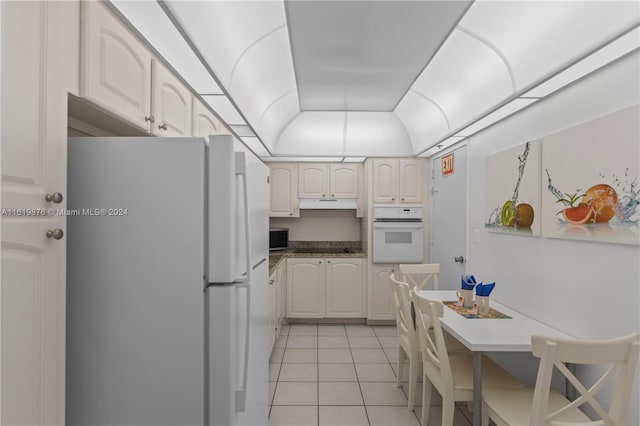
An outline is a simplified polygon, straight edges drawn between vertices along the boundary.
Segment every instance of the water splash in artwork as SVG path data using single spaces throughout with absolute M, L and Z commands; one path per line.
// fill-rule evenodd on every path
M 628 167 L 622 178 L 615 175 L 612 176 L 611 185 L 617 195 L 617 202 L 615 205 L 615 216 L 608 222 L 622 224 L 638 224 L 640 218 L 636 217 L 640 203 L 640 190 L 638 187 L 638 178 L 630 178 Z M 565 196 L 572 197 L 567 193 L 562 193 L 559 189 L 552 185 L 552 180 L 548 169 L 546 170 L 548 181 L 547 189 L 557 198 L 556 202 L 562 204 L 567 207 L 575 207 Z M 610 180 L 605 175 L 599 173 L 600 178 L 604 181 Z M 583 193 L 581 189 L 576 189 L 575 194 Z M 560 222 L 564 223 L 565 219 L 559 218 Z M 577 198 L 582 197 L 584 201 L 584 194 Z
M 517 157 L 519 162 L 518 169 L 518 178 L 515 185 L 514 191 L 510 200 L 510 204 L 508 203 L 501 207 L 499 206 L 491 212 L 487 221 L 484 227 L 497 228 L 515 228 L 517 221 L 517 207 L 519 196 L 519 191 L 531 145 L 531 140 L 525 143 L 524 151 Z M 503 223 L 503 216 L 507 216 L 513 218 L 513 223 L 510 225 Z M 506 213 L 505 210 L 509 210 Z

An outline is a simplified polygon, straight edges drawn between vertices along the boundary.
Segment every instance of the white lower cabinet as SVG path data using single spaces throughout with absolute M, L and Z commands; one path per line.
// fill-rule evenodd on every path
M 286 293 L 287 271 L 286 266 L 287 262 L 285 261 L 280 263 L 276 270 L 276 277 L 277 299 L 276 326 L 277 328 L 276 339 L 278 336 L 283 322 L 286 317 Z
M 364 307 L 365 291 L 363 268 L 363 259 L 359 258 L 295 258 L 287 260 L 287 318 L 342 318 L 365 317 Z
M 398 270 L 397 265 L 383 265 L 379 266 L 373 266 L 372 271 L 371 284 L 369 288 L 369 300 L 368 319 L 373 320 L 395 320 L 395 315 L 392 300 L 392 294 L 389 282 L 389 276 L 393 273 L 398 274 Z
M 287 317 L 292 318 L 322 318 L 324 311 L 324 287 L 325 275 L 324 258 L 293 258 L 287 260 Z
M 361 318 L 365 316 L 364 301 L 365 303 L 365 289 L 363 273 L 363 264 L 362 259 L 346 258 L 327 258 L 325 268 L 325 317 L 334 318 Z
M 276 274 L 275 270 L 269 278 L 268 287 L 269 311 L 269 317 L 268 315 L 269 323 L 269 348 L 270 352 L 273 348 L 277 337 L 277 295 Z
M 271 274 L 269 277 L 269 287 L 268 291 L 269 307 L 269 347 L 271 352 L 274 348 L 275 342 L 280 334 L 281 324 L 285 314 L 284 309 L 284 305 L 286 294 L 284 287 L 286 284 L 286 262 L 282 262 Z

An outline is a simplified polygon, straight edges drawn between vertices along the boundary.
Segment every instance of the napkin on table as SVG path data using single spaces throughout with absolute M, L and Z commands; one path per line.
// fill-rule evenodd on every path
M 476 281 L 474 276 L 472 275 L 463 275 L 461 281 L 461 288 L 464 290 L 472 290 L 476 285 Z
M 487 296 L 491 293 L 495 286 L 495 282 L 491 283 L 483 284 L 482 283 L 478 284 L 475 288 L 477 296 L 481 296 L 485 297 Z

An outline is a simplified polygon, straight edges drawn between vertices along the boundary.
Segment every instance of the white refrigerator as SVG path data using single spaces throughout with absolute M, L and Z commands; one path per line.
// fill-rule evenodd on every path
M 268 167 L 230 135 L 197 138 L 106 137 L 68 139 L 67 268 L 66 421 L 67 425 L 268 425 Z

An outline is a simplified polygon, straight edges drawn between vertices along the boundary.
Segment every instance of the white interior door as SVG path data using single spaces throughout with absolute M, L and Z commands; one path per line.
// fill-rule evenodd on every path
M 432 183 L 430 208 L 431 212 L 429 261 L 433 263 L 440 263 L 439 284 L 440 289 L 456 289 L 460 287 L 460 276 L 465 273 L 465 264 L 454 259 L 466 258 L 466 228 L 467 216 L 466 212 L 467 196 L 466 188 L 467 184 L 466 145 L 453 151 L 453 173 L 443 174 L 443 159 L 449 152 L 432 160 Z

